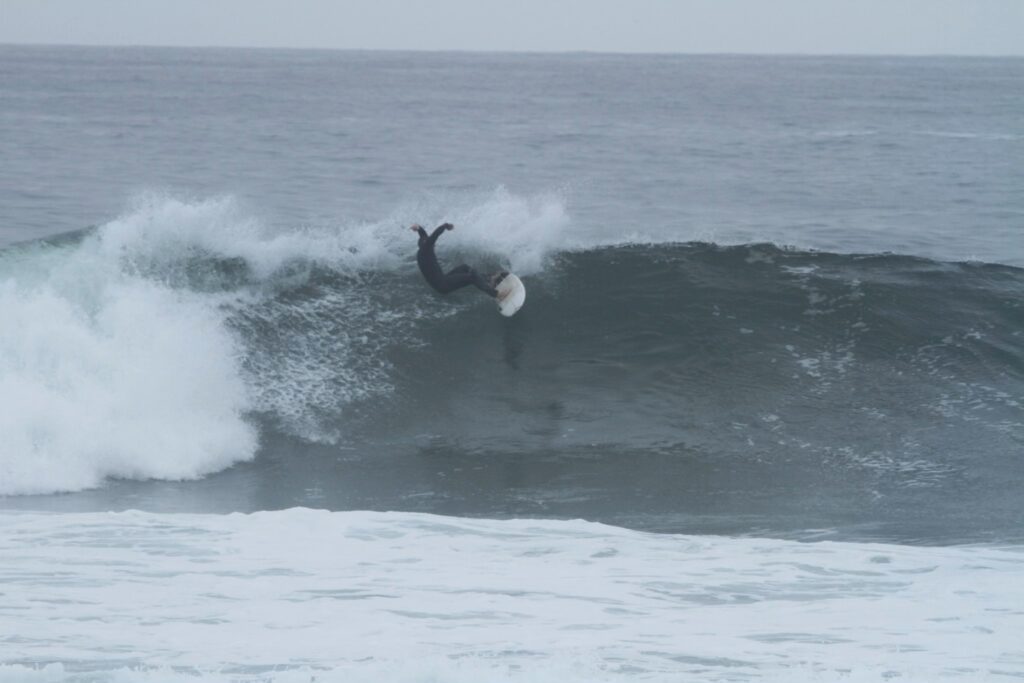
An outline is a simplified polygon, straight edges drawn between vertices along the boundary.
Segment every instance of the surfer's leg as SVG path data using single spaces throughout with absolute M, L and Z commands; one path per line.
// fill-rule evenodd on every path
M 486 278 L 482 276 L 474 270 L 470 269 L 470 272 L 473 279 L 473 284 L 482 291 L 492 298 L 497 298 L 498 294 L 497 290 L 490 284 Z
M 462 264 L 448 272 L 445 276 L 445 285 L 446 292 L 451 292 L 469 285 L 473 285 L 493 298 L 497 296 L 497 292 L 487 281 L 487 280 L 466 264 Z
M 465 264 L 461 264 L 444 275 L 444 284 L 445 294 L 470 285 L 474 284 L 472 268 Z

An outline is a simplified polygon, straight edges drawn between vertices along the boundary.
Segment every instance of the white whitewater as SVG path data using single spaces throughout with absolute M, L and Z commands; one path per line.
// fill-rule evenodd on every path
M 334 512 L 297 509 L 248 515 L 64 514 L 6 513 L 0 517 L 0 634 L 0 680 L 305 681 L 669 680 L 673 681 L 812 680 L 997 680 L 1024 673 L 1024 555 L 1019 548 L 944 548 L 647 534 L 581 521 L 489 521 L 406 513 Z

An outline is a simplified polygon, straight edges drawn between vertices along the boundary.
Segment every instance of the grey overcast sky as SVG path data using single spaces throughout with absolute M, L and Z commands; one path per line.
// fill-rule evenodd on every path
M 742 53 L 1024 55 L 1024 0 L 406 0 L 0 0 L 0 43 L 114 45 L 232 46 L 365 49 Z

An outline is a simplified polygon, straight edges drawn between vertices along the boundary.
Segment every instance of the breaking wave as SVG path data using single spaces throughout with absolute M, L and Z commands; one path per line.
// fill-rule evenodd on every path
M 521 198 L 501 190 L 463 207 L 407 207 L 376 223 L 283 230 L 260 223 L 229 198 L 194 202 L 149 195 L 116 222 L 56 239 L 20 245 L 0 253 L 0 432 L 0 494 L 22 494 L 80 490 L 113 478 L 193 479 L 255 457 L 266 430 L 314 442 L 381 438 L 384 433 L 457 433 L 466 441 L 528 449 L 557 437 L 565 449 L 606 442 L 641 450 L 680 443 L 718 453 L 812 451 L 865 470 L 914 473 L 918 482 L 955 473 L 963 451 L 1007 458 L 1024 440 L 1020 398 L 1024 391 L 1024 271 L 1009 266 L 941 262 L 899 255 L 841 255 L 787 249 L 768 244 L 721 246 L 706 243 L 609 245 L 570 243 L 565 237 L 569 213 L 557 197 Z M 467 261 L 484 270 L 510 268 L 523 275 L 530 293 L 527 308 L 510 321 L 497 317 L 486 299 L 469 290 L 441 298 L 422 285 L 412 257 L 414 243 L 406 228 L 415 217 L 457 224 L 440 249 L 443 262 Z M 541 395 L 544 410 L 528 407 Z M 487 419 L 512 412 L 514 420 Z

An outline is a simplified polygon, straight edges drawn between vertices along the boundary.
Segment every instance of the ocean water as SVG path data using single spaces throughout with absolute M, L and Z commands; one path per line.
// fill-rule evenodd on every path
M 0 681 L 749 681 L 1016 680 L 1024 675 L 1024 59 L 444 54 L 0 46 L 0 632 Z M 476 291 L 435 296 L 416 271 L 411 223 L 457 225 L 438 242 L 441 262 L 517 271 L 529 290 L 525 308 L 506 320 Z

